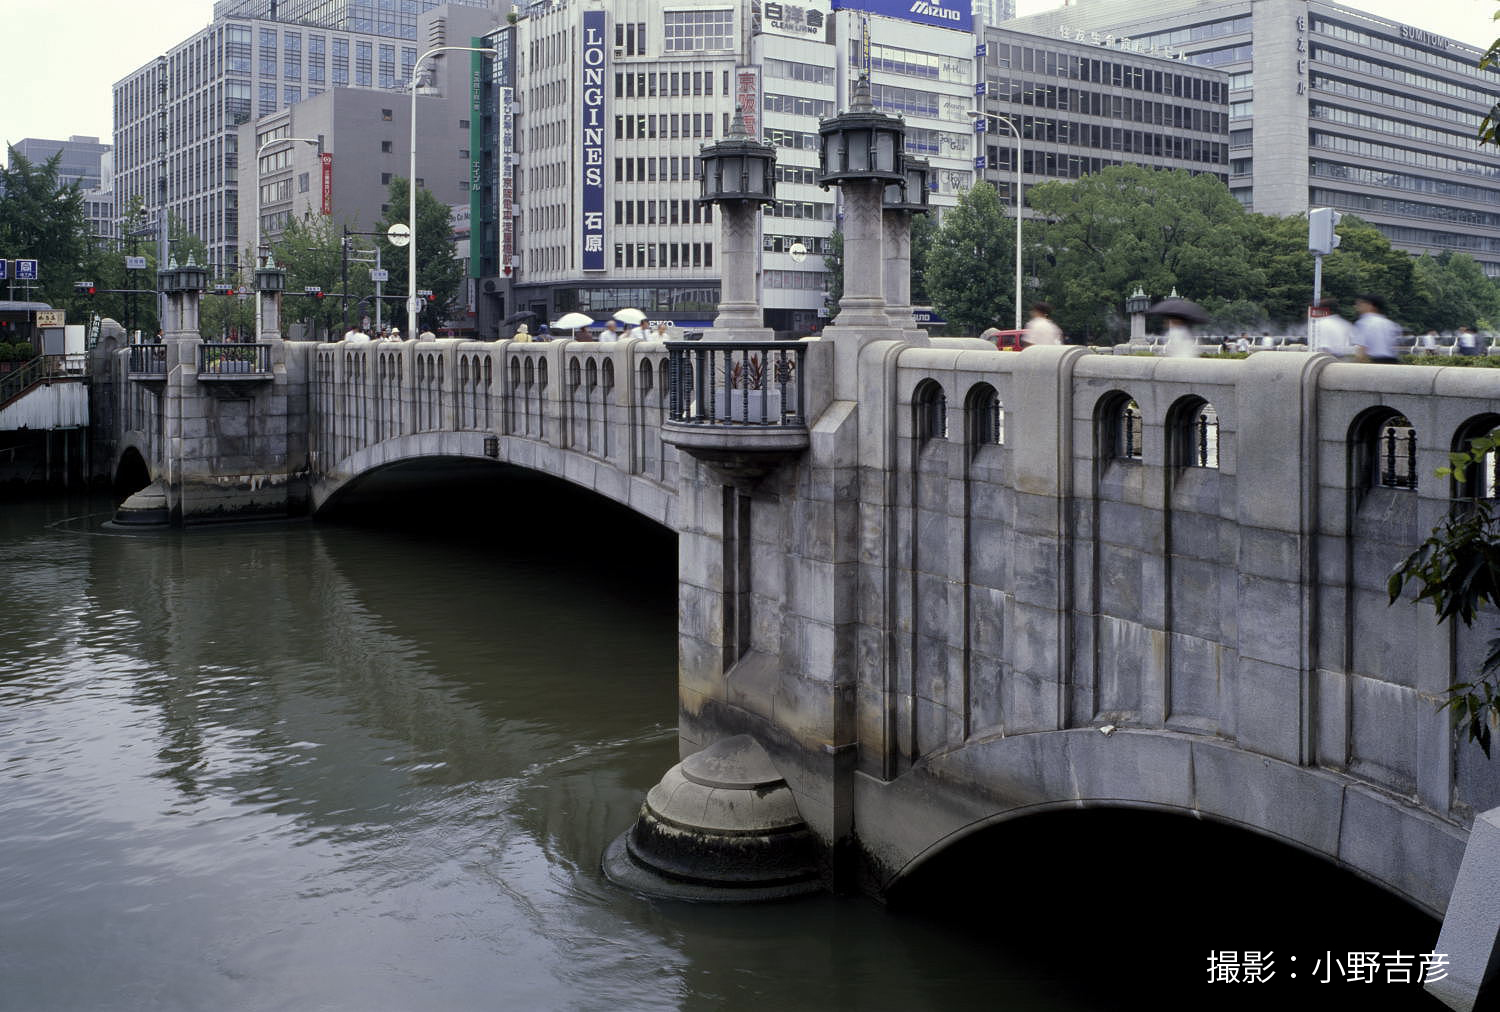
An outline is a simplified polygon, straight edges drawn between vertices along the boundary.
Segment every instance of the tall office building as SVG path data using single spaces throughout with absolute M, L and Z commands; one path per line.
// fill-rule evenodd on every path
M 972 0 L 972 13 L 976 25 L 994 25 L 1016 17 L 1016 5 L 1015 0 Z
M 742 116 L 748 132 L 777 146 L 777 202 L 763 210 L 760 292 L 767 327 L 805 334 L 825 308 L 827 243 L 838 222 L 838 194 L 816 186 L 819 121 L 847 107 L 851 85 L 861 72 L 871 73 L 876 108 L 907 117 L 907 148 L 934 164 L 934 204 L 950 206 L 973 179 L 973 136 L 969 117 L 974 87 L 972 17 L 966 1 L 935 0 L 916 13 L 882 0 L 689 0 L 666 7 L 645 0 L 553 1 L 526 7 L 515 27 L 515 60 L 505 72 L 514 102 L 496 118 L 495 132 L 509 131 L 510 147 L 496 141 L 495 208 L 510 200 L 512 213 L 494 212 L 488 243 L 511 244 L 512 253 L 492 256 L 502 274 L 479 278 L 479 289 L 494 301 L 550 319 L 575 308 L 599 318 L 628 305 L 685 327 L 706 327 L 718 309 L 719 281 L 715 211 L 698 203 L 700 147 L 723 138 L 734 115 Z
M 1023 185 L 1055 179 L 1075 179 L 1113 165 L 1132 164 L 1210 174 L 1229 182 L 1229 75 L 1219 70 L 1129 50 L 1105 49 L 1086 42 L 1031 35 L 1005 28 L 986 27 L 980 53 L 982 109 L 991 115 L 975 127 L 983 132 L 985 148 L 980 154 L 984 174 L 1009 201 L 1014 194 L 1016 148 L 1012 132 L 995 117 L 1009 118 L 1020 130 Z
M 34 165 L 40 166 L 55 156 L 59 157 L 58 172 L 60 184 L 67 185 L 76 182 L 82 190 L 98 189 L 102 182 L 108 184 L 100 165 L 112 149 L 110 144 L 100 142 L 99 137 L 75 135 L 65 140 L 26 138 L 12 144 L 11 148 Z
M 498 10 L 495 0 L 359 0 L 217 0 L 214 6 L 214 19 L 233 17 L 277 21 L 293 25 L 346 31 L 397 39 L 418 40 L 418 16 L 444 4 Z M 502 12 L 508 12 L 511 4 L 506 0 Z
M 434 8 L 418 16 L 416 39 L 355 31 L 347 28 L 360 4 L 324 5 L 329 13 L 305 24 L 283 20 L 279 6 L 274 20 L 237 14 L 238 4 L 218 4 L 216 21 L 114 84 L 115 202 L 117 219 L 138 195 L 154 213 L 163 208 L 188 231 L 204 240 L 210 265 L 220 277 L 234 272 L 251 237 L 240 233 L 239 124 L 278 112 L 332 88 L 378 89 L 400 101 L 421 47 L 426 48 L 430 36 L 443 37 L 448 11 L 469 12 L 473 4 Z M 500 16 L 489 0 L 481 9 L 492 24 Z M 331 12 L 344 10 L 342 23 Z
M 1166 49 L 1188 64 L 1221 69 L 1230 75 L 1230 188 L 1254 211 L 1283 215 L 1300 213 L 1315 205 L 1355 212 L 1381 230 L 1395 245 L 1415 253 L 1470 252 L 1491 276 L 1500 277 L 1500 154 L 1474 140 L 1478 125 L 1500 96 L 1500 72 L 1476 69 L 1481 50 L 1427 31 L 1322 0 L 1237 0 L 1208 4 L 1193 0 L 1158 0 L 1146 6 L 1132 0 L 1083 0 L 1075 5 L 1009 22 L 1006 27 L 1113 49 Z

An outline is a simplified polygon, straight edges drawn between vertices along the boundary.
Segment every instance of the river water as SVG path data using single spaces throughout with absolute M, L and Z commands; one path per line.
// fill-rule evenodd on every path
M 896 913 L 860 897 L 828 897 L 750 908 L 645 901 L 606 884 L 597 867 L 602 848 L 629 825 L 646 791 L 675 760 L 675 543 L 651 526 L 568 499 L 516 510 L 515 488 L 478 494 L 461 510 L 399 499 L 362 523 L 294 523 L 147 534 L 104 531 L 109 501 L 77 497 L 0 504 L 0 1010 L 33 1010 L 857 1009 L 1069 1009 L 1125 1007 L 1118 979 L 1101 999 L 1087 958 L 980 929 L 941 906 Z M 995 880 L 1022 855 L 1001 852 L 980 878 Z M 982 920 L 1023 923 L 1031 912 L 993 907 Z M 1092 918 L 1074 934 L 1082 947 L 1122 933 L 1090 935 Z M 484 495 L 510 496 L 505 511 Z

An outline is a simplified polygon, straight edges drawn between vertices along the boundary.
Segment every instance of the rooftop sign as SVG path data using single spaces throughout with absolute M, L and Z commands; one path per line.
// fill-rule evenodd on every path
M 833 9 L 838 10 L 857 10 L 916 23 L 969 32 L 973 31 L 973 20 L 970 0 L 833 0 Z

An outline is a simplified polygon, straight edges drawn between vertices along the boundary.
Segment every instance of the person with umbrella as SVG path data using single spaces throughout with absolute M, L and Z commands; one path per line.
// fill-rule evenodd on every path
M 1165 355 L 1177 357 L 1196 357 L 1199 353 L 1197 341 L 1189 325 L 1195 323 L 1205 323 L 1208 318 L 1207 312 L 1195 303 L 1177 296 L 1174 289 L 1172 296 L 1157 303 L 1148 309 L 1148 313 L 1165 317 L 1167 324 L 1165 336 Z

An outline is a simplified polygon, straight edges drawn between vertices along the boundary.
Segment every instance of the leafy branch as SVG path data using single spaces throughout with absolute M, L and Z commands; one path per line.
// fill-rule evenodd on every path
M 1480 497 L 1478 487 L 1462 506 L 1435 527 L 1432 534 L 1393 571 L 1386 582 L 1390 602 L 1394 604 L 1408 583 L 1419 587 L 1416 601 L 1430 600 L 1437 613 L 1439 623 L 1456 618 L 1471 627 L 1481 606 L 1500 604 L 1500 522 L 1492 513 L 1491 501 Z M 1476 681 L 1451 684 L 1439 709 L 1452 709 L 1454 726 L 1467 725 L 1468 739 L 1478 743 L 1488 758 L 1491 754 L 1492 734 L 1500 722 L 1500 638 L 1491 639 Z M 1471 441 L 1466 451 L 1449 454 L 1450 466 L 1437 469 L 1437 476 L 1465 480 L 1470 468 L 1483 463 L 1485 457 L 1500 447 L 1500 428 Z

